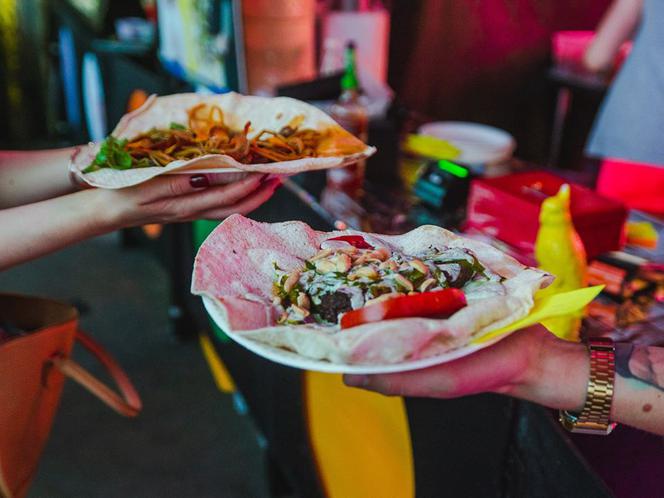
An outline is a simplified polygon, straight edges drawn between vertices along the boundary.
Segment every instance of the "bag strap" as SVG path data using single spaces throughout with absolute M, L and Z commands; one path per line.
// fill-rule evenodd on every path
M 79 330 L 76 334 L 76 340 L 95 357 L 104 367 L 113 379 L 119 390 L 120 395 L 91 374 L 71 358 L 66 358 L 62 356 L 55 356 L 49 361 L 65 375 L 78 383 L 118 413 L 127 417 L 135 417 L 142 410 L 142 402 L 133 385 L 127 375 L 107 351 L 89 335 Z

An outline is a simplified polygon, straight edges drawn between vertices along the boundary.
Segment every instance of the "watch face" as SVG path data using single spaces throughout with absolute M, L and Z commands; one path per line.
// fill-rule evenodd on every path
M 559 420 L 562 426 L 567 430 L 571 432 L 574 430 L 575 423 L 578 417 L 571 415 L 570 413 L 561 410 L 559 413 Z

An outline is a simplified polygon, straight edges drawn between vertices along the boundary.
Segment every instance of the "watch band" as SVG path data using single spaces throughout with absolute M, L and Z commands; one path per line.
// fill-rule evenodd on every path
M 590 434 L 608 435 L 614 429 L 617 424 L 610 422 L 610 414 L 613 397 L 615 370 L 615 349 L 613 341 L 607 338 L 598 338 L 589 340 L 588 347 L 590 358 L 590 374 L 586 400 L 581 413 L 574 413 L 567 411 L 560 411 L 560 421 L 565 428 L 572 432 Z

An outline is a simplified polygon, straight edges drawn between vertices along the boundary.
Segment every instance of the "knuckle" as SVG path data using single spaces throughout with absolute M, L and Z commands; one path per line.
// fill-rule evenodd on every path
M 171 196 L 179 196 L 183 194 L 187 191 L 186 185 L 178 175 L 173 175 L 172 179 L 170 179 L 168 186 L 168 191 Z
M 158 207 L 158 211 L 163 219 L 167 221 L 178 221 L 179 217 L 183 214 L 181 209 L 179 209 L 176 203 L 170 200 L 166 200 L 161 203 Z
M 438 382 L 430 383 L 426 390 L 429 396 L 433 397 L 442 398 L 455 397 L 460 395 L 461 393 L 456 382 L 454 381 L 450 381 L 446 382 Z

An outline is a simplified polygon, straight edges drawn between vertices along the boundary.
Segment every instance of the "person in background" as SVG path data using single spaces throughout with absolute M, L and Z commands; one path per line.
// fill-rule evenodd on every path
M 590 370 L 589 354 L 585 345 L 558 339 L 540 324 L 516 332 L 493 345 L 470 355 L 451 362 L 420 370 L 399 373 L 375 375 L 345 375 L 344 382 L 351 387 L 359 387 L 389 395 L 441 398 L 452 398 L 487 392 L 504 394 L 534 402 L 547 407 L 580 413 L 586 401 Z M 664 347 L 616 343 L 615 348 L 615 371 L 614 390 L 610 413 L 610 420 L 664 436 Z
M 115 190 L 84 187 L 67 169 L 75 147 L 54 150 L 34 151 L 0 151 L 0 271 L 86 239 L 116 230 L 151 223 L 183 222 L 198 219 L 222 219 L 234 213 L 247 214 L 268 200 L 279 184 L 279 179 L 266 179 L 266 175 L 253 174 L 232 184 L 222 185 L 216 175 L 169 175 L 158 177 L 137 186 Z
M 600 193 L 624 201 L 628 206 L 650 212 L 664 214 L 664 143 L 661 136 L 664 125 L 664 28 L 664 3 L 660 0 L 614 0 L 598 27 L 595 37 L 585 53 L 584 62 L 587 69 L 594 73 L 611 73 L 622 44 L 635 34 L 631 52 L 612 83 L 595 122 L 586 149 L 586 154 L 591 157 L 605 159 L 601 167 L 597 188 Z

